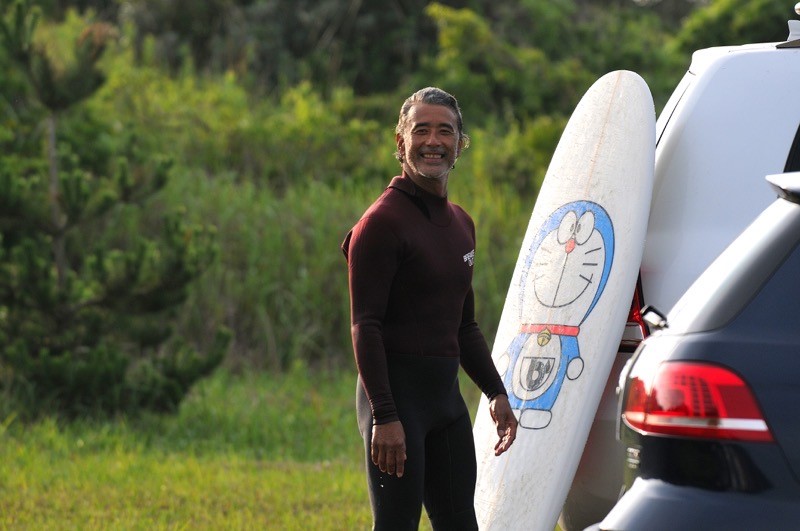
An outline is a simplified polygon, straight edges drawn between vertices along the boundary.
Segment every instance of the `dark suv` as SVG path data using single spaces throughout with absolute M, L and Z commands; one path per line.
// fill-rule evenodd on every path
M 626 493 L 601 523 L 600 529 L 672 530 L 679 529 L 800 529 L 800 376 L 800 171 L 767 177 L 779 196 L 703 273 L 664 319 L 654 310 L 648 320 L 662 329 L 643 341 L 621 374 L 619 435 L 626 449 Z

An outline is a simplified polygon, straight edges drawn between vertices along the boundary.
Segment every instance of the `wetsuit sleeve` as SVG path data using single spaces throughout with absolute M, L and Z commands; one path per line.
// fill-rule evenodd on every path
M 374 424 L 382 424 L 398 420 L 397 412 L 389 383 L 386 355 L 383 339 L 382 325 L 385 317 L 391 286 L 399 261 L 399 245 L 396 237 L 385 224 L 373 218 L 365 217 L 354 228 L 345 240 L 342 247 L 348 262 L 351 309 L 351 331 L 356 364 L 371 407 Z
M 465 300 L 462 316 L 462 320 L 459 330 L 459 343 L 461 354 L 461 365 L 465 371 L 481 390 L 490 400 L 499 394 L 507 394 L 505 387 L 499 375 L 492 359 L 489 347 L 474 317 L 474 292 L 470 289 Z

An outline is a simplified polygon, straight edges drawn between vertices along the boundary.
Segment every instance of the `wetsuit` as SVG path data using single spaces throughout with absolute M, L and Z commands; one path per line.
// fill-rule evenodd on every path
M 372 204 L 341 245 L 349 264 L 353 346 L 358 370 L 357 403 L 359 426 L 365 443 L 370 495 L 376 529 L 417 529 L 423 502 L 435 529 L 476 529 L 473 501 L 476 472 L 475 454 L 470 416 L 459 390 L 457 378 L 459 363 L 490 399 L 505 391 L 484 337 L 474 318 L 474 299 L 471 285 L 475 253 L 474 223 L 461 207 L 418 188 L 408 177 L 395 177 L 382 195 Z M 401 420 L 405 432 L 407 459 L 402 479 L 382 473 L 370 460 L 371 426 Z

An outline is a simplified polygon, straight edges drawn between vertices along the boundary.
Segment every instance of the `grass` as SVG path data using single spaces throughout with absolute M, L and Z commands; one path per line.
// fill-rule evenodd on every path
M 10 450 L 17 455 L 11 459 L 4 457 L 0 528 L 17 529 L 367 529 L 370 522 L 369 510 L 364 501 L 363 475 L 358 466 L 348 462 L 303 463 L 258 461 L 234 455 L 198 457 L 179 452 L 174 453 L 122 450 L 106 452 L 84 452 L 78 447 L 66 457 L 53 459 L 36 450 L 30 451 L 17 445 Z
M 222 371 L 199 385 L 174 416 L 102 421 L 82 420 L 66 424 L 50 418 L 26 426 L 14 420 L 13 414 L 0 421 L 0 529 L 161 529 L 168 530 L 191 529 L 369 529 L 371 521 L 362 463 L 361 441 L 356 428 L 353 400 L 355 379 L 352 374 L 310 378 L 302 366 L 281 377 L 259 374 L 236 377 Z M 424 515 L 421 529 L 431 529 Z
M 285 374 L 253 373 L 235 376 L 223 370 L 197 385 L 175 415 L 101 421 L 86 419 L 65 423 L 49 417 L 25 426 L 11 415 L 0 417 L 0 530 L 74 530 L 78 529 L 147 530 L 263 529 L 268 530 L 354 530 L 371 528 L 371 517 L 362 461 L 363 457 L 354 413 L 355 377 L 352 372 L 312 376 L 301 363 Z M 465 381 L 462 386 L 467 402 L 476 409 L 479 393 L 474 385 Z M 432 529 L 423 511 L 420 530 Z

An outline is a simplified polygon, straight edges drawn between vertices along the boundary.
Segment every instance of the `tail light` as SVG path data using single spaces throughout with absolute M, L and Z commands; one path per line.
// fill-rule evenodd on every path
M 634 368 L 629 376 L 628 391 L 622 415 L 623 421 L 635 431 L 646 434 L 682 436 L 747 441 L 772 442 L 773 438 L 761 411 L 748 385 L 735 373 L 724 367 L 702 363 L 676 362 L 665 362 L 655 366 L 655 370 L 637 374 Z
M 633 352 L 641 341 L 649 335 L 649 330 L 642 316 L 643 299 L 642 292 L 641 278 L 639 278 L 634 295 L 619 350 L 623 352 Z

